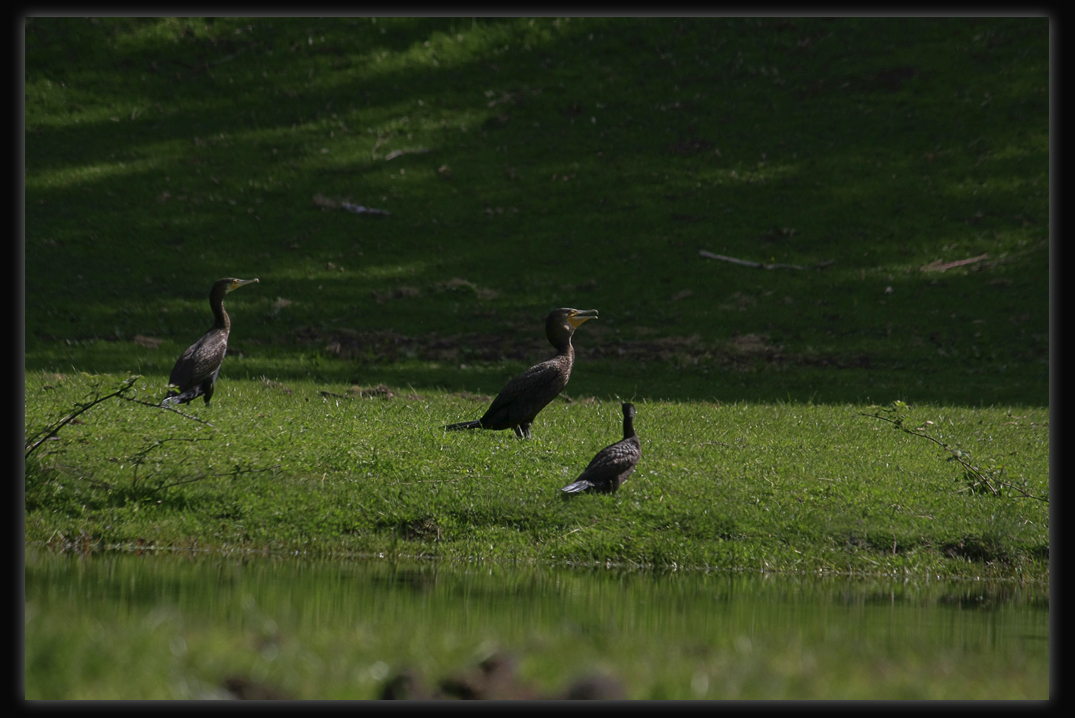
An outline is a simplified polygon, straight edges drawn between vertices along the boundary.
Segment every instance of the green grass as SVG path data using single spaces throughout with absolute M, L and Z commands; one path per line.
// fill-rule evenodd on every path
M 859 414 L 901 399 L 942 435 L 1044 494 L 1048 481 L 1048 19 L 865 19 L 218 19 L 30 18 L 26 28 L 26 430 L 31 435 L 92 390 L 79 373 L 143 375 L 138 395 L 158 399 L 175 358 L 209 326 L 208 289 L 221 275 L 261 279 L 227 300 L 235 328 L 212 410 L 193 409 L 215 428 L 116 401 L 93 409 L 32 458 L 27 467 L 26 540 L 69 542 L 84 532 L 98 545 L 191 545 L 562 561 L 823 570 L 1048 573 L 1048 504 L 969 493 L 943 451 Z M 441 424 L 480 416 L 484 403 L 456 395 L 495 394 L 510 375 L 549 355 L 541 320 L 556 305 L 601 310 L 575 337 L 579 360 L 564 402 L 545 409 L 526 445 L 503 434 L 444 435 Z M 618 434 L 618 401 L 638 404 L 644 461 L 621 495 L 564 504 L 555 491 Z M 319 391 L 384 384 L 395 399 L 325 401 Z M 827 268 L 757 270 L 703 258 L 699 250 L 752 260 Z M 379 220 L 318 205 L 316 195 L 391 211 Z M 922 267 L 985 256 L 940 273 Z
M 609 561 L 644 567 L 698 567 L 891 574 L 1006 575 L 1048 571 L 1048 505 L 1037 500 L 969 491 L 961 469 L 933 444 L 892 430 L 888 423 L 861 415 L 862 406 L 638 402 L 637 428 L 643 441 L 643 460 L 629 482 L 615 497 L 585 496 L 565 501 L 557 489 L 573 480 L 597 450 L 622 437 L 619 405 L 613 402 L 555 402 L 539 416 L 533 441 L 519 441 L 509 432 L 443 432 L 442 424 L 480 414 L 486 400 L 433 394 L 356 399 L 343 387 L 327 386 L 336 396 L 325 396 L 313 385 L 274 386 L 234 380 L 222 385 L 215 407 L 198 412 L 212 427 L 141 405 L 111 400 L 85 413 L 31 459 L 27 483 L 27 539 L 65 545 L 89 534 L 100 547 L 193 546 L 325 555 L 388 554 L 401 557 L 599 564 Z M 910 414 L 916 424 L 933 421 L 931 434 L 969 452 L 983 467 L 991 460 L 1004 464 L 1007 478 L 1036 496 L 1048 494 L 1048 422 L 1045 410 L 917 408 Z M 92 379 L 71 376 L 44 387 L 31 375 L 28 407 L 52 403 L 50 415 L 85 392 Z

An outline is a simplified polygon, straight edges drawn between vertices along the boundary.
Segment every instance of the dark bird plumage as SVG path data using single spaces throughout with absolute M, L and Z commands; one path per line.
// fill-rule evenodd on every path
M 264 683 L 260 683 L 241 676 L 230 676 L 225 679 L 224 686 L 228 695 L 238 700 L 294 700 L 290 696 L 281 692 L 274 687 Z
M 440 690 L 442 697 L 466 700 L 533 700 L 538 698 L 538 693 L 533 687 L 519 679 L 516 674 L 517 660 L 512 654 L 496 653 L 480 663 L 477 670 L 451 676 L 441 681 Z
M 224 278 L 214 283 L 210 296 L 210 303 L 215 319 L 213 326 L 204 336 L 186 350 L 176 363 L 170 375 L 169 384 L 174 387 L 163 401 L 162 405 L 187 403 L 202 395 L 206 405 L 210 404 L 221 365 L 226 354 L 231 325 L 230 318 L 224 309 L 223 300 L 228 293 L 249 283 L 257 283 L 258 279 L 247 280 Z
M 411 668 L 404 669 L 385 684 L 380 697 L 385 700 L 525 700 L 542 699 L 565 700 L 619 700 L 627 698 L 624 686 L 614 677 L 598 674 L 583 675 L 559 693 L 543 695 L 533 686 L 520 678 L 516 672 L 517 658 L 510 654 L 497 652 L 479 664 L 478 668 L 452 674 L 439 682 L 439 688 L 431 689 L 419 673 Z
M 635 409 L 631 403 L 622 403 L 624 439 L 603 449 L 593 458 L 585 469 L 574 482 L 562 488 L 563 493 L 571 494 L 590 491 L 605 493 L 614 493 L 627 479 L 635 469 L 641 457 L 640 441 L 633 425 Z
M 571 341 L 575 329 L 587 320 L 597 318 L 598 310 L 579 310 L 568 308 L 553 310 L 546 318 L 546 335 L 549 341 L 557 350 L 556 356 L 538 364 L 512 379 L 499 393 L 481 419 L 453 424 L 443 427 L 448 430 L 480 429 L 501 430 L 511 428 L 519 438 L 531 438 L 530 427 L 537 414 L 558 396 L 568 382 L 573 367 L 574 351 Z
M 592 674 L 581 678 L 572 684 L 561 694 L 551 697 L 556 700 L 625 700 L 627 696 L 626 691 L 622 683 L 614 677 L 598 674 Z

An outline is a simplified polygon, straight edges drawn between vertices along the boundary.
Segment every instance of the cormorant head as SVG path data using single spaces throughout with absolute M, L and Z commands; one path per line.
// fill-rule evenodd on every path
M 247 284 L 260 282 L 257 278 L 246 280 L 231 278 L 227 278 L 219 281 L 218 283 L 227 283 L 227 288 L 226 292 L 231 292 L 238 288 Z
M 218 301 L 222 301 L 227 294 L 236 289 L 247 284 L 254 283 L 258 283 L 258 279 L 245 280 L 233 278 L 223 278 L 214 283 L 210 296 L 210 301 L 213 305 Z
M 623 403 L 622 408 L 623 414 L 625 418 L 633 418 L 636 413 L 635 407 L 630 403 Z
M 571 308 L 560 308 L 552 311 L 547 318 L 547 328 L 552 328 L 552 326 L 562 326 L 569 329 L 572 332 L 583 323 L 590 319 L 596 319 L 598 316 L 598 310 L 579 310 Z
M 546 318 L 546 334 L 551 344 L 562 349 L 567 344 L 576 328 L 589 319 L 596 319 L 598 315 L 597 310 L 579 310 L 571 308 L 561 308 L 552 311 Z

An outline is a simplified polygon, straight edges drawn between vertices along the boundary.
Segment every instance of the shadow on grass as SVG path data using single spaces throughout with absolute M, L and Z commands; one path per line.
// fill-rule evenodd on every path
M 219 275 L 261 276 L 260 293 L 228 301 L 237 327 L 223 375 L 373 384 L 495 393 L 510 375 L 550 354 L 540 335 L 540 316 L 554 306 L 598 307 L 602 329 L 578 337 L 579 365 L 567 394 L 685 400 L 846 402 L 903 400 L 981 404 L 1048 404 L 1046 202 L 1034 187 L 1047 174 L 1047 149 L 1026 137 L 1047 130 L 1047 73 L 1025 70 L 1027 52 L 1047 53 L 1047 22 L 970 20 L 578 20 L 532 25 L 525 19 L 232 19 L 209 21 L 35 18 L 27 27 L 27 244 L 27 368 L 168 374 L 175 356 L 208 327 L 207 288 Z M 699 259 L 700 248 L 752 259 L 805 264 L 837 259 L 829 272 L 755 271 Z M 927 262 L 985 254 L 1004 263 L 936 276 L 916 271 Z M 315 193 L 391 210 L 383 222 L 316 207 Z M 735 349 L 741 337 L 754 337 L 760 351 Z M 164 340 L 159 351 L 141 347 L 136 337 Z

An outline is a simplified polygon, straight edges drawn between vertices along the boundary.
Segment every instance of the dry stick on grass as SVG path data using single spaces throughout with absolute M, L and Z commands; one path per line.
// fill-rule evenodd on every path
M 772 263 L 773 264 L 754 262 L 712 253 L 705 250 L 699 250 L 699 254 L 704 257 L 749 267 L 769 270 L 780 268 L 804 270 L 805 269 L 822 269 L 835 264 L 835 260 L 828 260 L 817 264 L 812 267 L 808 267 L 790 264 Z
M 391 152 L 384 158 L 385 161 L 389 161 L 405 154 L 413 154 L 428 153 L 432 151 L 430 148 L 421 147 L 411 149 L 413 148 L 398 149 Z
M 943 260 L 937 260 L 921 267 L 919 271 L 936 271 L 943 272 L 949 269 L 979 262 L 988 258 L 988 254 L 983 254 L 976 257 L 960 260 L 945 263 Z

